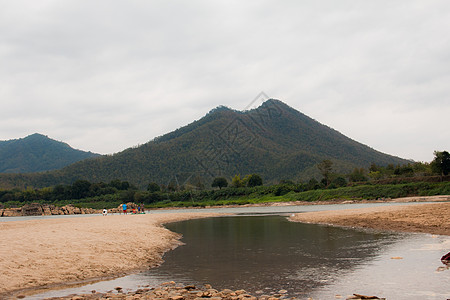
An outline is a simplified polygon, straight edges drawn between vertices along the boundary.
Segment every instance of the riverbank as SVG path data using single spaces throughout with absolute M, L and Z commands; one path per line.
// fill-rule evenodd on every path
M 122 288 L 118 287 L 114 290 L 104 293 L 99 293 L 93 290 L 90 294 L 72 295 L 55 299 L 78 300 L 101 300 L 116 299 L 120 300 L 135 299 L 157 299 L 180 300 L 213 299 L 211 300 L 272 300 L 285 299 L 286 290 L 281 290 L 275 293 L 264 294 L 261 290 L 256 296 L 251 294 L 244 290 L 234 290 L 226 289 L 218 290 L 213 288 L 209 283 L 201 286 L 176 284 L 174 281 L 164 283 L 160 286 L 156 287 L 151 287 L 147 286 L 131 292 L 124 292 Z
M 77 282 L 115 277 L 153 266 L 162 262 L 162 255 L 167 251 L 179 245 L 179 235 L 164 228 L 162 224 L 190 219 L 219 216 L 215 214 L 198 212 L 199 213 L 170 213 L 131 215 L 115 215 L 86 217 L 6 222 L 0 223 L 0 234 L 2 238 L 0 245 L 0 298 L 4 297 L 9 292 L 40 287 L 49 287 L 64 283 Z
M 444 203 L 434 203 L 420 204 L 412 206 L 400 206 L 378 207 L 332 211 L 311 212 L 296 214 L 290 218 L 291 221 L 308 223 L 325 224 L 349 227 L 369 228 L 390 231 L 413 232 L 426 233 L 442 235 L 450 235 L 450 202 Z
M 82 282 L 115 277 L 160 264 L 163 253 L 179 245 L 179 236 L 165 229 L 161 224 L 195 218 L 218 216 L 219 214 L 204 213 L 200 210 L 194 213 L 180 213 L 176 212 L 139 215 L 120 215 L 23 221 L 0 223 L 0 232 L 2 239 L 0 246 L 0 299 L 8 292 L 39 287 L 50 288 L 69 282 Z M 350 223 L 351 220 L 367 221 L 367 213 L 379 214 L 369 218 L 371 224 L 384 223 L 387 227 L 373 227 L 385 230 L 400 230 L 398 223 L 410 224 L 421 223 L 421 227 L 408 225 L 409 231 L 425 232 L 450 235 L 449 215 L 450 211 L 450 203 L 432 203 L 410 206 L 395 206 L 316 213 L 302 213 L 294 217 L 294 221 L 332 224 L 332 215 L 345 217 L 342 226 L 359 226 L 355 223 Z M 443 199 L 428 199 L 422 197 L 396 200 L 412 202 L 428 200 L 441 201 Z M 326 217 L 318 219 L 319 214 Z M 440 228 L 440 232 L 431 230 Z

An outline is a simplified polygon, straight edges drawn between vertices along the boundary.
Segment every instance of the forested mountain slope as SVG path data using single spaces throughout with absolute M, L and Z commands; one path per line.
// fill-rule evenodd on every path
M 83 151 L 71 148 L 68 144 L 51 139 L 41 134 L 35 133 L 24 138 L 4 141 L 0 141 L 0 173 L 24 173 L 37 172 L 60 169 L 71 164 L 87 158 L 98 156 L 98 154 Z
M 335 171 L 341 172 L 350 171 L 356 167 L 368 167 L 372 162 L 380 165 L 408 163 L 407 160 L 382 153 L 355 141 L 297 111 L 280 101 L 271 99 L 265 102 L 258 108 L 242 112 L 223 107 L 218 107 L 199 120 L 138 147 L 128 149 L 113 155 L 77 162 L 61 170 L 40 174 L 0 176 L 0 186 L 30 186 L 39 187 L 63 183 L 67 184 L 79 179 L 85 179 L 92 182 L 107 181 L 115 179 L 125 180 L 140 187 L 144 187 L 151 181 L 166 185 L 174 181 L 178 184 L 202 184 L 209 185 L 213 178 L 219 176 L 230 178 L 237 174 L 259 173 L 266 182 L 277 182 L 282 179 L 303 180 L 319 175 L 316 164 L 325 159 L 333 160 Z

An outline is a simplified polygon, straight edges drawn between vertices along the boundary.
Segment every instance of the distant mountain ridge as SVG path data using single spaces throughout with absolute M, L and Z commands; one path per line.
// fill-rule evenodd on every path
M 238 111 L 225 107 L 219 107 L 212 110 L 202 118 L 176 130 L 159 137 L 138 147 L 130 148 L 115 154 L 77 162 L 60 170 L 38 174 L 24 174 L 25 176 L 0 176 L 0 186 L 13 186 L 22 187 L 29 186 L 40 187 L 63 183 L 68 184 L 78 179 L 84 179 L 94 182 L 108 182 L 114 179 L 125 180 L 142 188 L 150 182 L 156 182 L 160 184 L 197 185 L 201 182 L 207 187 L 214 177 L 221 176 L 231 179 L 236 174 L 244 175 L 254 173 L 260 174 L 266 182 L 277 182 L 282 179 L 303 180 L 320 176 L 316 165 L 325 159 L 333 161 L 334 170 L 338 172 L 350 172 L 356 167 L 368 167 L 372 162 L 379 165 L 396 164 L 404 164 L 410 161 L 382 153 L 355 141 L 316 121 L 278 100 L 270 99 L 257 108 L 246 111 Z
M 35 133 L 24 138 L 2 141 L 0 141 L 0 173 L 24 173 L 39 172 L 60 169 L 71 164 L 87 158 L 99 156 L 99 154 L 73 149 L 68 144 L 51 139 L 41 134 Z

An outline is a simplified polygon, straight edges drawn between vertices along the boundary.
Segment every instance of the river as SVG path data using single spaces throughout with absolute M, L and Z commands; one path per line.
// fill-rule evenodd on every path
M 302 299 L 333 299 L 355 293 L 385 297 L 389 299 L 446 299 L 450 297 L 450 271 L 440 262 L 440 258 L 450 247 L 450 237 L 424 234 L 413 234 L 347 229 L 328 226 L 297 223 L 289 222 L 284 215 L 296 212 L 329 209 L 351 208 L 347 205 L 329 206 L 291 206 L 229 209 L 232 213 L 242 214 L 237 216 L 190 220 L 166 225 L 169 229 L 182 234 L 183 245 L 167 253 L 164 257 L 165 262 L 157 268 L 109 281 L 104 281 L 79 288 L 54 291 L 26 298 L 33 299 L 60 296 L 76 293 L 88 293 L 92 290 L 103 292 L 113 290 L 117 285 L 127 290 L 132 290 L 149 285 L 154 286 L 164 282 L 173 280 L 184 284 L 211 284 L 216 288 L 244 289 L 256 295 L 275 293 L 280 290 L 287 290 L 287 296 Z

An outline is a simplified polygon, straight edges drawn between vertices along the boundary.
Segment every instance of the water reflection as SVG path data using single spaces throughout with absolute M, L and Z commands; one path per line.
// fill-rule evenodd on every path
M 175 281 L 189 283 L 209 283 L 218 288 L 243 288 L 252 292 L 262 291 L 266 293 L 286 288 L 291 296 L 310 293 L 312 289 L 331 282 L 336 275 L 356 267 L 362 262 L 372 258 L 383 249 L 397 240 L 398 235 L 394 234 L 348 230 L 340 228 L 297 223 L 293 223 L 280 216 L 265 216 L 263 217 L 228 217 L 192 220 L 175 223 L 166 226 L 171 230 L 182 234 L 185 245 L 166 254 L 164 264 L 159 268 L 148 271 L 148 275 L 153 276 L 171 278 Z
M 103 293 L 119 285 L 126 291 L 149 285 L 156 286 L 164 282 L 173 280 L 179 283 L 202 285 L 208 283 L 219 289 L 223 288 L 244 289 L 255 294 L 276 292 L 285 288 L 291 297 L 302 299 L 334 299 L 338 294 L 345 298 L 353 293 L 379 296 L 397 300 L 410 299 L 450 299 L 450 270 L 440 268 L 442 264 L 440 258 L 450 250 L 450 237 L 421 234 L 397 234 L 372 231 L 361 231 L 325 226 L 289 222 L 286 218 L 278 216 L 240 216 L 190 220 L 166 225 L 169 229 L 183 234 L 184 245 L 164 255 L 165 262 L 158 268 L 108 281 L 104 281 L 78 288 L 50 292 L 26 298 L 33 299 L 62 296 L 74 293 L 89 293 L 92 289 Z M 396 256 L 402 259 L 391 259 Z

